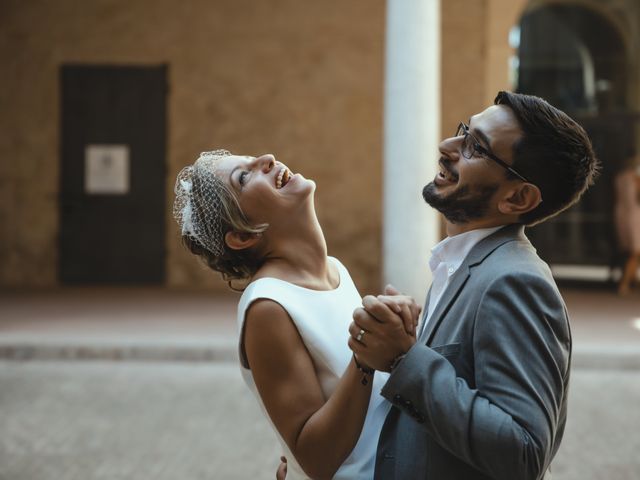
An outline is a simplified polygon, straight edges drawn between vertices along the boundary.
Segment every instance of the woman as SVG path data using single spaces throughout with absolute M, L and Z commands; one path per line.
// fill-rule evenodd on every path
M 352 312 L 361 305 L 361 299 L 345 267 L 336 258 L 328 257 L 326 243 L 314 209 L 315 183 L 291 171 L 271 155 L 257 157 L 235 156 L 224 150 L 203 153 L 195 163 L 181 171 L 176 182 L 174 214 L 182 230 L 184 244 L 229 282 L 248 281 L 238 306 L 239 348 L 243 377 L 273 425 L 289 459 L 288 478 L 341 479 L 372 478 L 378 435 L 390 405 L 378 394 L 387 376 L 358 364 L 347 345 Z M 414 334 L 419 308 L 409 297 L 381 297 L 389 307 L 402 314 L 408 332 Z M 365 342 L 366 332 L 361 331 L 357 340 Z

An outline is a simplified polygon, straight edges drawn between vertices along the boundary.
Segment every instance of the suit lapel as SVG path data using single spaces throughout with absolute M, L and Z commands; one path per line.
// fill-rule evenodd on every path
M 460 267 L 452 277 L 450 282 L 443 293 L 427 325 L 423 328 L 418 340 L 423 343 L 429 345 L 437 329 L 440 325 L 451 306 L 456 299 L 472 273 L 472 268 L 481 263 L 496 249 L 500 246 L 509 241 L 521 239 L 527 240 L 524 234 L 524 226 L 517 224 L 513 224 L 505 227 L 484 238 L 473 247 L 463 262 Z M 428 299 L 430 296 L 431 291 L 430 289 Z
M 423 314 L 420 323 L 420 329 L 417 335 L 417 339 L 420 339 L 423 332 L 424 332 L 425 326 L 425 322 L 427 318 L 428 308 L 429 306 L 432 289 L 432 287 L 430 287 L 427 295 L 424 307 L 422 313 Z
M 463 286 L 466 282 L 469 276 L 469 269 L 463 264 L 452 277 L 450 282 L 443 293 L 428 323 L 424 329 L 419 339 L 422 342 L 429 344 L 432 336 L 442 320 L 445 314 Z

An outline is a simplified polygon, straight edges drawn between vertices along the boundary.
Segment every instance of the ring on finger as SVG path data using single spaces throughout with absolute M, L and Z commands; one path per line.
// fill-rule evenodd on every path
M 360 330 L 358 334 L 357 333 L 356 340 L 359 342 L 361 342 L 363 338 L 365 333 L 366 333 L 365 330 L 361 329 Z

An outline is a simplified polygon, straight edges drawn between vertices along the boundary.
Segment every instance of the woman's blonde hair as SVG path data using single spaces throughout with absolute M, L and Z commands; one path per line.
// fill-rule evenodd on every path
M 203 152 L 193 165 L 183 168 L 178 175 L 175 188 L 174 216 L 181 229 L 183 244 L 213 270 L 219 272 L 233 290 L 242 290 L 233 282 L 249 280 L 262 265 L 263 259 L 255 249 L 233 250 L 226 245 L 225 236 L 230 231 L 245 234 L 259 234 L 267 230 L 268 224 L 253 225 L 248 220 L 240 207 L 237 195 L 231 187 L 216 175 L 216 165 L 220 159 L 232 154 L 224 149 L 211 152 Z

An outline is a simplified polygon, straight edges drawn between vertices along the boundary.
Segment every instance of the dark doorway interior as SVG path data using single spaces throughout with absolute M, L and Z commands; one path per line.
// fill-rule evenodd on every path
M 150 67 L 66 65 L 61 68 L 61 118 L 59 280 L 64 284 L 162 284 L 165 276 L 165 159 L 167 70 L 166 66 Z
M 616 266 L 617 252 L 613 213 L 614 200 L 613 177 L 624 165 L 633 149 L 636 115 L 629 111 L 626 92 L 629 72 L 625 45 L 618 30 L 605 18 L 597 12 L 575 5 L 555 4 L 532 10 L 521 19 L 518 79 L 518 91 L 543 97 L 569 114 L 583 125 L 592 139 L 596 151 L 602 162 L 602 172 L 597 182 L 585 195 L 580 203 L 555 218 L 528 230 L 528 235 L 544 259 L 553 264 Z

